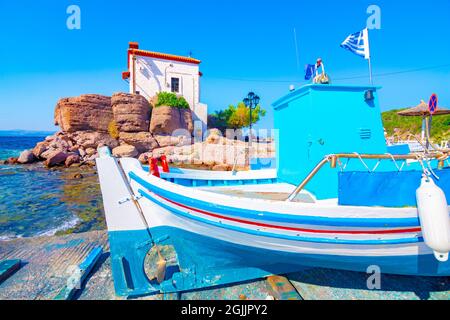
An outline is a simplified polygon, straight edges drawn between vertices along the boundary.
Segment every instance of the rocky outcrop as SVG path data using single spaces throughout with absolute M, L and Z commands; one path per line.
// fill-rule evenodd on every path
M 109 123 L 113 120 L 113 116 L 110 97 L 94 94 L 87 94 L 76 97 L 64 98 L 59 100 L 55 109 L 54 118 L 55 125 L 60 126 L 63 132 L 72 132 L 86 130 L 91 130 L 101 132 L 107 132 Z
M 111 101 L 114 120 L 118 128 L 119 132 L 148 132 L 149 128 L 151 111 L 151 105 L 143 96 L 135 94 L 117 93 L 112 96 Z
M 44 163 L 47 167 L 52 167 L 61 164 L 65 162 L 68 156 L 68 154 L 62 151 L 54 151 L 50 153 L 49 153 Z
M 180 146 L 189 145 L 192 143 L 192 139 L 190 135 L 181 135 L 177 136 L 167 135 L 153 135 L 154 139 L 158 142 L 159 147 L 176 146 Z
M 149 158 L 166 155 L 170 163 L 181 164 L 191 164 L 205 166 L 215 170 L 229 170 L 236 162 L 238 166 L 248 166 L 249 152 L 253 158 L 261 155 L 259 148 L 267 148 L 268 144 L 254 144 L 249 151 L 247 143 L 237 140 L 230 140 L 223 136 L 219 130 L 211 129 L 206 141 L 193 143 L 192 133 L 193 125 L 191 110 L 165 106 L 159 106 L 152 109 L 152 105 L 143 96 L 124 93 L 116 93 L 111 98 L 99 95 L 82 95 L 78 97 L 60 99 L 55 110 L 55 123 L 61 127 L 61 131 L 40 142 L 31 150 L 23 152 L 19 159 L 10 159 L 7 163 L 29 163 L 36 160 L 43 161 L 50 167 L 58 165 L 72 166 L 95 165 L 95 160 L 98 156 L 97 149 L 101 146 L 108 146 L 116 157 L 138 157 L 142 163 L 148 163 Z
M 169 162 L 178 165 L 198 165 L 204 168 L 208 168 L 212 170 L 223 171 L 229 171 L 234 167 L 239 170 L 249 167 L 249 158 L 273 158 L 275 155 L 275 148 L 273 143 L 254 143 L 250 149 L 245 141 L 229 139 L 222 137 L 220 133 L 212 129 L 210 134 L 204 142 L 199 142 L 182 146 L 168 146 L 161 148 L 154 149 L 150 152 L 143 153 L 138 158 L 141 163 L 147 164 L 149 159 L 153 157 L 157 158 L 164 154 L 166 155 Z
M 150 125 L 150 130 L 153 134 L 164 135 L 171 135 L 178 129 L 182 129 L 192 134 L 193 128 L 192 114 L 190 109 L 181 109 L 173 107 L 165 106 L 160 106 L 153 109 L 152 114 Z
M 227 164 L 216 164 L 218 165 L 214 165 L 212 168 L 213 171 L 230 171 L 232 170 L 232 166 Z
M 43 141 L 38 143 L 37 144 L 33 149 L 32 152 L 36 159 L 42 159 L 41 154 L 47 150 L 49 145 L 47 141 Z
M 72 154 L 68 155 L 64 163 L 66 167 L 69 167 L 74 164 L 82 162 L 81 161 L 81 157 L 77 154 Z
M 4 164 L 8 164 L 11 165 L 19 163 L 17 162 L 18 158 L 16 157 L 9 157 L 9 158 L 5 160 Z
M 192 115 L 192 111 L 189 109 L 179 109 L 180 115 L 180 128 L 185 129 L 191 133 L 192 135 L 194 128 Z
M 144 152 L 139 155 L 138 160 L 143 164 L 147 164 L 149 163 L 149 159 L 151 159 L 153 155 L 152 152 Z
M 117 157 L 137 157 L 139 153 L 135 147 L 131 145 L 122 145 L 117 147 L 112 150 L 112 154 Z
M 97 149 L 98 146 L 107 146 L 111 148 L 117 147 L 120 143 L 115 139 L 113 138 L 107 133 L 92 131 L 76 131 L 78 132 L 68 133 L 67 136 L 76 146 L 81 147 L 85 149 L 90 148 Z
M 119 139 L 122 143 L 135 146 L 139 153 L 150 151 L 160 146 L 157 141 L 150 132 L 142 132 L 134 133 L 124 132 L 120 132 Z
M 35 157 L 32 151 L 33 150 L 26 150 L 22 152 L 17 160 L 18 163 L 23 164 L 28 164 L 34 162 L 36 158 Z

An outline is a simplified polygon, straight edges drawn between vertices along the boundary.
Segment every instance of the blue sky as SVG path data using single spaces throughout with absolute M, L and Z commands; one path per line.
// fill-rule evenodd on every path
M 193 56 L 202 60 L 202 99 L 212 110 L 224 108 L 241 100 L 250 89 L 261 95 L 263 105 L 269 112 L 259 126 L 272 127 L 271 103 L 287 92 L 290 84 L 303 85 L 303 66 L 321 57 L 332 80 L 337 84 L 368 84 L 367 61 L 339 47 L 347 35 L 365 28 L 367 16 L 366 9 L 371 3 L 381 7 L 381 30 L 371 30 L 370 35 L 374 80 L 375 84 L 384 87 L 380 92 L 380 103 L 383 110 L 414 105 L 434 92 L 438 93 L 440 105 L 450 107 L 450 0 L 413 1 L 409 0 L 287 1 L 242 1 L 234 0 L 184 1 L 180 0 L 162 1 L 148 0 L 144 1 L 66 0 L 21 1 L 0 1 L 0 129 L 54 130 L 53 121 L 54 106 L 60 97 L 90 93 L 111 94 L 118 91 L 128 91 L 128 86 L 121 78 L 121 71 L 126 70 L 126 51 L 129 41 L 138 41 L 142 49 L 185 55 L 192 51 Z M 81 9 L 81 30 L 70 30 L 66 28 L 67 6 L 77 4 Z M 376 75 L 418 69 L 446 65 L 446 67 L 382 76 Z M 297 68 L 293 31 L 296 27 L 300 66 Z M 342 80 L 354 76 L 363 78 Z

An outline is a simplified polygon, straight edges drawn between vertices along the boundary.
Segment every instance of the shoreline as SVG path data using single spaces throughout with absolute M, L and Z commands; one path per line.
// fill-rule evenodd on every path
M 85 283 L 74 297 L 79 300 L 122 300 L 128 298 L 115 296 L 111 265 L 111 259 L 107 231 L 101 230 L 61 236 L 25 238 L 5 242 L 0 240 L 0 259 L 22 259 L 21 268 L 4 281 L 0 287 L 0 299 L 28 300 L 32 299 L 43 300 L 52 300 L 65 285 L 70 274 L 69 270 L 82 261 L 94 247 L 101 246 L 104 252 Z M 450 299 L 450 277 L 422 277 L 400 276 L 387 274 L 383 274 L 383 287 L 379 290 L 367 290 L 367 274 L 363 273 L 319 268 L 309 268 L 300 272 L 284 274 L 275 277 L 294 288 L 297 299 L 310 300 L 324 299 L 331 300 L 376 300 L 380 299 L 399 300 L 412 299 L 416 300 L 431 299 L 446 300 Z M 200 299 L 219 300 L 277 300 L 281 298 L 271 286 L 269 277 L 245 283 L 234 283 L 224 287 L 216 287 L 188 292 L 184 292 L 179 295 L 159 294 L 135 298 L 141 300 L 163 300 L 168 299 L 195 300 Z M 30 274 L 34 274 L 33 281 L 30 281 Z
M 0 206 L 4 207 L 4 213 L 0 218 L 0 224 L 3 230 L 0 241 L 9 241 L 17 239 L 26 239 L 41 236 L 49 237 L 55 235 L 62 235 L 95 230 L 105 230 L 106 226 L 100 189 L 95 168 L 86 166 L 65 168 L 64 167 L 46 168 L 41 162 L 27 165 L 0 165 L 0 176 L 4 182 L 8 183 L 9 176 L 15 176 L 18 182 L 8 185 L 4 185 L 5 190 L 9 190 L 9 194 L 3 195 L 3 200 Z M 41 188 L 32 188 L 37 184 Z M 18 194 L 24 194 L 23 198 Z M 25 184 L 21 185 L 22 180 Z
M 0 164 L 0 174 L 7 172 L 7 174 L 14 175 L 18 174 L 15 170 L 35 172 L 50 172 L 57 173 L 62 182 L 68 186 L 63 190 L 55 191 L 61 193 L 58 197 L 60 202 L 67 202 L 71 203 L 84 202 L 88 203 L 94 199 L 98 199 L 99 206 L 88 208 L 84 210 L 72 209 L 73 218 L 64 222 L 62 225 L 50 226 L 45 230 L 37 231 L 34 235 L 15 234 L 8 234 L 0 235 L 0 241 L 13 241 L 19 239 L 31 239 L 41 237 L 63 236 L 67 235 L 100 230 L 105 231 L 106 227 L 100 190 L 97 175 L 96 167 L 89 165 L 77 165 L 68 167 L 62 166 L 47 168 L 41 161 L 29 164 Z M 177 168 L 183 168 L 205 170 L 213 170 L 214 165 L 196 164 L 171 164 L 170 167 Z M 236 168 L 239 170 L 246 168 Z M 91 199 L 88 199 L 90 195 Z

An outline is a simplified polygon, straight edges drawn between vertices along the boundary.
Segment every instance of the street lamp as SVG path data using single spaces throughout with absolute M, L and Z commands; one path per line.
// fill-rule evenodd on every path
M 257 106 L 258 105 L 260 101 L 260 97 L 253 92 L 249 92 L 251 93 L 248 93 L 247 97 L 243 99 L 243 101 L 246 107 L 248 107 L 250 111 L 249 114 L 249 129 L 250 127 L 249 136 L 249 141 L 251 144 L 252 138 L 252 108 Z

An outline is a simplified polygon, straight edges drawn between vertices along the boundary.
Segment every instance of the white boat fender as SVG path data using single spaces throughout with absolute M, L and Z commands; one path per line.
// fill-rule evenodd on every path
M 439 188 L 430 177 L 424 176 L 421 180 L 421 185 L 416 191 L 417 207 L 424 240 L 425 244 L 433 250 L 435 258 L 439 261 L 443 262 L 447 261 L 450 249 L 450 219 L 446 197 L 442 189 Z

